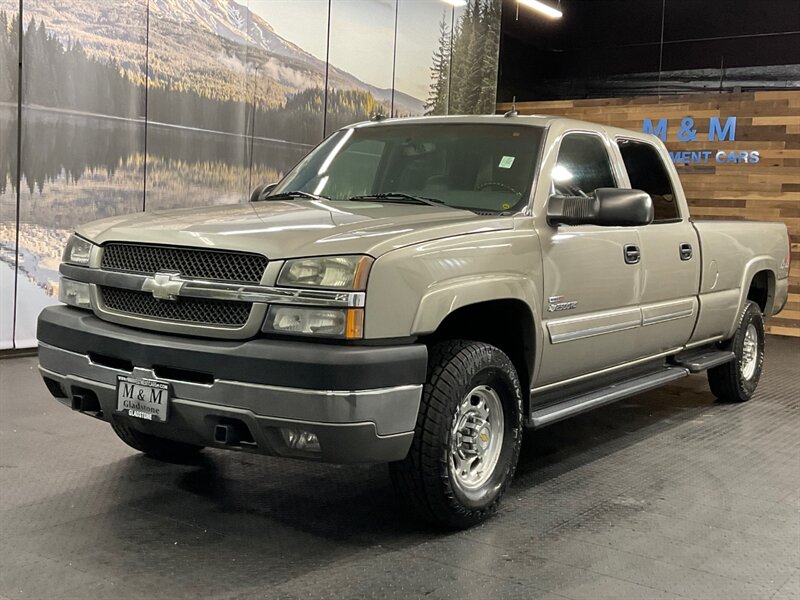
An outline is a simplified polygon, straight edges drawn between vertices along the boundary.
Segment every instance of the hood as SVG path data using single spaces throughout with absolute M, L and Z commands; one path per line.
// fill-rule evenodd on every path
M 98 244 L 113 241 L 120 241 L 227 249 L 261 253 L 272 259 L 341 254 L 368 254 L 377 257 L 393 249 L 451 236 L 513 228 L 513 220 L 509 217 L 480 216 L 468 211 L 435 206 L 371 202 L 293 200 L 289 201 L 266 201 L 244 204 L 150 212 L 109 218 L 87 224 L 76 230 L 80 235 Z

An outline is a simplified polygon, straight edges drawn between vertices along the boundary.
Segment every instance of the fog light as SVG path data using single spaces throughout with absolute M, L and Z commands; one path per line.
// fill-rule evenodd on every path
M 62 277 L 60 281 L 59 296 L 60 301 L 71 306 L 87 309 L 91 309 L 90 289 L 91 290 L 90 284 L 69 279 Z
M 321 452 L 320 444 L 316 434 L 308 431 L 290 428 L 281 428 L 281 433 L 287 446 L 292 449 L 316 452 Z

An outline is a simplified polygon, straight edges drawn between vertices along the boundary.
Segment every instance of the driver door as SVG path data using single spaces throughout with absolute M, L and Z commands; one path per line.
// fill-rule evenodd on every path
M 592 374 L 603 369 L 624 363 L 640 356 L 638 338 L 640 327 L 641 262 L 634 253 L 641 245 L 636 227 L 620 227 L 549 225 L 546 220 L 546 209 L 539 209 L 536 221 L 543 259 L 543 278 L 542 353 L 536 381 L 537 388 Z M 561 138 L 554 158 L 543 165 L 542 177 L 550 177 L 550 193 L 577 196 L 590 196 L 600 187 L 618 187 L 619 177 L 610 158 L 608 140 L 598 132 L 568 131 Z

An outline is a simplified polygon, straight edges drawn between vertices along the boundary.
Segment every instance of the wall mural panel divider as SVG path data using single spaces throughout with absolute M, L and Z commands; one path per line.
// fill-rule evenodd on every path
M 256 183 L 277 181 L 329 132 L 377 113 L 394 116 L 494 112 L 499 44 L 500 0 L 470 0 L 459 9 L 442 0 L 137 0 L 127 2 L 0 0 L 0 349 L 34 347 L 37 312 L 57 301 L 59 255 L 69 233 L 82 222 L 141 211 L 245 202 Z M 22 47 L 21 103 L 18 98 L 19 43 Z M 17 157 L 18 124 L 21 153 Z

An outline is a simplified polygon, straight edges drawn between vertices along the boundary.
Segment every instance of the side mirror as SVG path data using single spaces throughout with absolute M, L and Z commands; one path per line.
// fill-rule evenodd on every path
M 252 192 L 250 198 L 250 202 L 254 202 L 259 201 L 265 198 L 277 185 L 277 183 L 271 183 L 269 184 L 262 184 L 255 187 Z
M 564 224 L 571 225 L 587 224 L 605 226 L 637 226 L 650 224 L 654 217 L 654 209 L 651 197 L 641 190 L 610 188 L 597 188 L 591 197 L 554 195 L 549 198 L 547 208 L 547 220 L 550 225 Z

